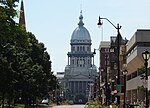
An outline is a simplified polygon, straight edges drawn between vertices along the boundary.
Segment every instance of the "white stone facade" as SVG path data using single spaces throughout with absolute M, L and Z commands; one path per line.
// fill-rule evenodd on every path
M 97 69 L 95 65 L 94 64 L 94 54 L 95 53 L 91 52 L 91 40 L 90 35 L 88 31 L 84 26 L 82 13 L 80 14 L 78 26 L 73 32 L 70 43 L 71 47 L 71 51 L 67 53 L 68 57 L 68 64 L 65 68 L 64 82 L 65 98 L 65 99 L 69 100 L 73 100 L 76 103 L 84 103 L 88 100 L 89 90 L 89 84 L 93 83 L 97 74 Z

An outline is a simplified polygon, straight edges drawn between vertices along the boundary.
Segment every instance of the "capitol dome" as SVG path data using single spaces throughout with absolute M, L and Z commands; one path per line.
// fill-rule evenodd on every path
M 81 14 L 79 18 L 79 21 L 78 26 L 73 32 L 71 38 L 71 43 L 91 43 L 91 38 L 89 33 L 87 29 L 83 26 L 84 24 L 82 20 L 83 20 L 82 11 Z

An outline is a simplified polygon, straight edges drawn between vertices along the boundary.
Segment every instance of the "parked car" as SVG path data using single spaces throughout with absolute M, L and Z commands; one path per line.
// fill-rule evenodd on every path
M 41 104 L 45 104 L 48 105 L 49 103 L 48 99 L 43 99 L 41 103 Z

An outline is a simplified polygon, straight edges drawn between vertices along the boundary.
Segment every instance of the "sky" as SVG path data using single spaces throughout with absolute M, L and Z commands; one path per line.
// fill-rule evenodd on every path
M 24 0 L 25 17 L 26 21 L 26 27 L 27 31 L 32 32 L 40 42 L 44 43 L 47 50 L 50 55 L 52 63 L 52 70 L 54 73 L 59 72 L 63 72 L 67 63 L 67 53 L 70 52 L 70 41 L 72 33 L 77 26 L 78 28 L 79 17 L 81 9 L 83 16 L 84 27 L 86 27 L 90 34 L 92 41 L 92 51 L 94 51 L 94 48 L 98 49 L 99 47 L 100 41 L 109 41 L 111 36 L 117 36 L 117 30 L 107 21 L 103 19 L 103 24 L 101 28 L 98 28 L 97 24 L 99 16 L 109 19 L 114 25 L 120 24 L 122 27 L 120 31 L 123 38 L 127 38 L 129 41 L 137 29 L 150 29 L 150 0 L 46 0 L 40 1 L 42 0 Z M 99 52 L 95 56 L 95 64 L 98 68 L 99 64 Z M 20 8 L 18 5 L 18 9 Z

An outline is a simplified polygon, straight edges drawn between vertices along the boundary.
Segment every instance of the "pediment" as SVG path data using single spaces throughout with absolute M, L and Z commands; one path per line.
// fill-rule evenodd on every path
M 89 75 L 85 75 L 85 74 L 80 73 L 75 75 L 74 75 L 69 78 L 72 79 L 88 79 L 89 77 Z

